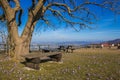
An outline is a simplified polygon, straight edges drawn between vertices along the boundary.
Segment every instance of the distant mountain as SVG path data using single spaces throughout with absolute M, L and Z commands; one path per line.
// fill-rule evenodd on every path
M 90 44 L 92 42 L 82 41 L 65 41 L 67 42 L 62 42 L 56 43 L 59 45 L 83 45 Z
M 107 43 L 112 44 L 116 44 L 120 43 L 120 39 L 116 39 L 114 40 L 106 41 Z
M 83 46 L 91 44 L 98 44 L 102 42 L 100 41 L 62 41 L 60 42 L 40 42 L 36 43 L 38 42 L 34 42 L 31 44 L 35 44 L 46 45 L 72 45 L 79 46 Z
M 68 41 L 66 42 L 61 42 L 58 44 L 69 45 L 73 45 L 80 46 L 81 45 L 82 46 L 92 44 L 98 44 L 102 41 Z

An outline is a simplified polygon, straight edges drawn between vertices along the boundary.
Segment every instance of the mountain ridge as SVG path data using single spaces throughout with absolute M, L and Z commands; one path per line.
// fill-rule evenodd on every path
M 116 39 L 112 40 L 106 41 L 107 43 L 112 44 L 116 44 L 120 43 L 120 39 Z

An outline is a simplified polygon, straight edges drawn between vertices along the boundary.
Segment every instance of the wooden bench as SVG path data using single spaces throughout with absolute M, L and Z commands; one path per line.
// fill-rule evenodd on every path
M 71 53 L 73 53 L 73 49 L 74 50 L 76 49 L 72 47 L 74 46 L 69 45 L 68 47 L 67 45 L 66 52 Z
M 30 54 L 23 56 L 21 56 L 25 58 L 25 62 L 24 63 L 26 67 L 29 67 L 34 69 L 39 70 L 40 66 L 39 68 L 39 63 L 41 63 L 47 61 L 54 61 L 58 62 L 61 61 L 62 55 L 62 53 L 44 53 L 46 54 L 32 53 L 34 54 Z

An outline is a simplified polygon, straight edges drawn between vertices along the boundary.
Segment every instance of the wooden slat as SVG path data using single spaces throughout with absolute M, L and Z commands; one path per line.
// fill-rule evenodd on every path
M 23 57 L 31 59 L 32 58 L 40 57 L 41 58 L 47 56 L 61 54 L 59 53 L 41 53 L 43 54 L 38 53 L 34 53 L 32 54 L 32 53 L 27 55 L 21 56 Z

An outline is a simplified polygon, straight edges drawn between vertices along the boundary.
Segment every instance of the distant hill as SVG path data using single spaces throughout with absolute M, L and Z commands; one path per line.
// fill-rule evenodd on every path
M 112 44 L 116 44 L 120 43 L 120 39 L 116 39 L 114 40 L 106 41 L 107 43 Z
M 33 44 L 46 45 L 52 45 L 50 46 L 59 45 L 70 45 L 81 46 L 85 46 L 91 44 L 99 44 L 103 43 L 116 44 L 120 43 L 120 39 L 114 39 L 116 40 L 103 41 L 67 41 L 53 42 L 34 42 L 30 43 Z
M 83 46 L 91 44 L 98 44 L 102 42 L 103 41 L 63 41 L 59 42 L 40 42 L 36 43 L 38 42 L 35 43 L 35 42 L 31 44 L 35 44 L 46 45 L 72 45 L 79 46 Z

